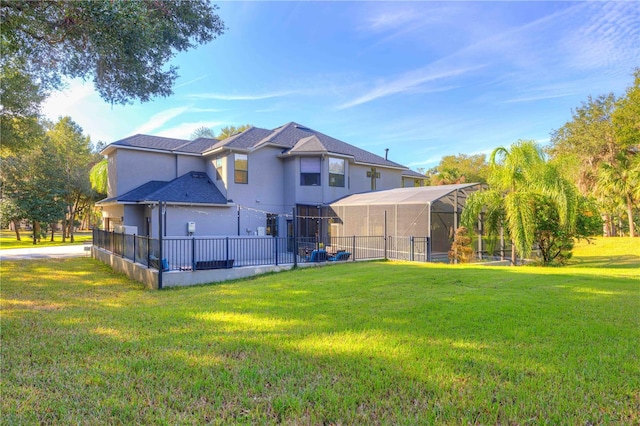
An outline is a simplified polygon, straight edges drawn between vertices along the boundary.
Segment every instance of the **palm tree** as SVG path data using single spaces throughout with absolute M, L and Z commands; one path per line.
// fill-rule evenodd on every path
M 540 147 L 533 141 L 518 141 L 508 149 L 503 147 L 495 148 L 490 157 L 490 174 L 488 179 L 489 189 L 471 194 L 468 199 L 462 217 L 462 224 L 471 230 L 480 213 L 484 211 L 485 226 L 489 235 L 497 235 L 501 227 L 505 226 L 512 241 L 512 264 L 516 264 L 516 254 L 525 257 L 530 255 L 534 242 L 536 226 L 536 207 L 543 199 L 551 203 L 557 209 L 561 224 L 571 229 L 575 225 L 577 197 L 575 189 L 567 180 L 562 177 L 557 167 L 547 163 Z
M 108 160 L 104 158 L 92 167 L 89 173 L 89 177 L 92 188 L 97 192 L 101 194 L 107 194 L 108 186 Z
M 634 210 L 640 200 L 640 155 L 626 152 L 620 152 L 615 158 L 615 164 L 609 163 L 602 163 L 599 169 L 597 183 L 599 192 L 608 194 L 607 198 L 617 204 L 623 205 L 627 214 L 629 226 L 629 233 L 631 237 L 635 237 Z

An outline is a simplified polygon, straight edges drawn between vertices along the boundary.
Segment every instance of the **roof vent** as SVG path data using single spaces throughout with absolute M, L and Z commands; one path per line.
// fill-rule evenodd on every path
M 306 127 L 299 125 L 296 124 L 294 127 L 301 130 L 310 131 L 310 129 Z

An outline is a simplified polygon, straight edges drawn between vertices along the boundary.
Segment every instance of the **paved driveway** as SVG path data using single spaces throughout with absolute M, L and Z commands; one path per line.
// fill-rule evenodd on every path
M 45 247 L 40 247 L 36 246 L 32 248 L 24 248 L 0 250 L 0 260 L 13 260 L 32 259 L 55 258 L 77 257 L 82 256 L 87 256 L 89 252 L 85 250 L 86 245 L 78 245 L 57 246 Z

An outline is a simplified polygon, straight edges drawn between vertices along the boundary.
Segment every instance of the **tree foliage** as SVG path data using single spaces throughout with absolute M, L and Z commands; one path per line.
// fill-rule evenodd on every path
M 40 223 L 51 223 L 64 219 L 65 209 L 64 194 L 65 190 L 61 176 L 62 172 L 57 161 L 50 161 L 57 155 L 54 147 L 43 142 L 39 146 L 33 148 L 19 157 L 13 156 L 3 158 L 0 169 L 2 181 L 2 198 L 10 201 L 16 214 L 12 219 L 16 221 L 26 219 L 32 223 L 35 237 L 39 238 L 38 231 Z
M 47 129 L 42 128 L 43 137 L 34 145 L 24 150 L 18 155 L 7 156 L 1 159 L 0 176 L 2 187 L 3 210 L 11 213 L 11 220 L 16 221 L 26 219 L 32 222 L 35 232 L 41 223 L 47 225 L 63 220 L 63 241 L 68 236 L 73 242 L 73 226 L 79 214 L 85 212 L 95 202 L 96 194 L 89 185 L 89 169 L 96 160 L 96 154 L 91 151 L 90 139 L 83 135 L 82 129 L 68 117 L 63 117 L 56 124 L 46 123 Z
M 562 177 L 558 168 L 547 162 L 540 147 L 534 141 L 518 141 L 509 148 L 499 147 L 492 152 L 490 159 L 491 173 L 488 180 L 489 190 L 472 193 L 468 198 L 462 217 L 462 224 L 472 230 L 480 212 L 484 212 L 485 224 L 489 236 L 497 235 L 501 228 L 505 228 L 512 241 L 512 262 L 515 263 L 516 253 L 523 257 L 529 257 L 537 237 L 537 216 L 540 210 L 548 208 L 552 209 L 557 216 L 558 226 L 570 233 L 574 231 L 575 227 L 577 204 L 577 194 L 572 184 Z
M 125 104 L 137 100 L 144 102 L 158 96 L 168 96 L 178 75 L 176 66 L 166 66 L 176 54 L 212 40 L 224 31 L 224 23 L 215 12 L 218 7 L 205 0 L 85 1 L 60 0 L 56 1 L 0 0 L 0 40 L 2 51 L 0 63 L 3 144 L 15 149 L 25 145 L 20 138 L 13 136 L 39 116 L 39 107 L 48 92 L 61 86 L 63 76 L 91 80 L 100 96 L 109 103 Z
M 214 139 L 215 135 L 212 129 L 203 126 L 198 128 L 191 134 L 191 140 L 194 140 L 200 138 L 209 138 Z
M 108 194 L 108 160 L 104 158 L 101 160 L 92 167 L 89 173 L 89 178 L 92 189 L 98 193 L 104 195 Z
M 624 96 L 618 100 L 612 119 L 620 145 L 625 148 L 633 147 L 640 148 L 640 67 L 634 72 L 634 84 L 628 88 Z
M 228 126 L 226 126 L 221 129 L 219 134 L 216 137 L 216 139 L 221 140 L 225 139 L 234 135 L 238 133 L 240 133 L 252 127 L 253 126 L 249 124 L 245 124 L 237 127 L 233 126 L 234 125 Z
M 627 214 L 628 223 L 629 229 L 629 234 L 632 238 L 636 236 L 634 222 L 634 211 L 640 207 L 640 154 L 630 154 L 620 151 L 612 162 L 604 162 L 600 166 L 597 178 L 597 188 L 601 194 L 609 194 L 609 197 L 615 207 L 620 206 Z
M 73 231 L 75 222 L 79 213 L 83 212 L 93 204 L 97 195 L 91 188 L 89 175 L 92 164 L 96 162 L 96 155 L 92 152 L 90 138 L 84 135 L 82 128 L 69 117 L 63 117 L 47 131 L 47 143 L 55 148 L 55 154 L 51 159 L 52 163 L 58 162 L 57 168 L 61 171 L 60 177 L 64 189 L 62 197 L 65 203 L 65 215 L 63 227 L 63 242 L 68 236 L 73 243 L 74 238 Z
M 480 183 L 486 183 L 489 171 L 489 167 L 484 154 L 467 155 L 467 154 L 454 155 L 444 156 L 436 167 L 428 171 L 432 185 L 454 184 L 467 182 Z
M 566 164 L 573 164 L 575 168 L 569 172 L 576 177 L 576 184 L 583 194 L 588 195 L 594 186 L 597 178 L 597 171 L 601 162 L 612 160 L 618 150 L 612 118 L 616 100 L 613 94 L 599 96 L 595 99 L 591 97 L 572 113 L 572 119 L 559 129 L 552 132 L 551 145 L 549 151 L 552 157 L 556 158 L 563 157 L 572 157 L 572 162 Z
M 628 88 L 624 96 L 618 99 L 612 94 L 600 96 L 596 98 L 591 97 L 573 112 L 572 119 L 559 129 L 553 132 L 549 151 L 555 162 L 563 165 L 565 175 L 573 179 L 584 196 L 595 196 L 600 206 L 600 210 L 605 219 L 605 234 L 611 236 L 616 234 L 616 224 L 622 216 L 626 220 L 630 236 L 636 234 L 634 223 L 638 217 L 640 198 L 632 189 L 638 186 L 637 164 L 640 153 L 640 69 L 636 69 L 634 75 L 634 84 Z

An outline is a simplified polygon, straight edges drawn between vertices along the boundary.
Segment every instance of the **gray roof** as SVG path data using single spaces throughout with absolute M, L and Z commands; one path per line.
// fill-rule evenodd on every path
M 191 142 L 190 141 L 179 139 L 170 138 L 155 136 L 136 134 L 136 135 L 128 137 L 112 143 L 110 145 L 129 147 L 153 149 L 166 150 L 173 151 Z
M 299 124 L 291 122 L 275 130 L 268 136 L 263 139 L 257 146 L 265 144 L 272 144 L 288 148 L 293 155 L 295 152 L 294 147 L 302 140 L 313 136 L 317 139 L 327 152 L 331 153 L 344 155 L 353 157 L 356 162 L 371 164 L 404 169 L 406 167 L 392 161 L 386 160 L 382 157 L 344 142 Z
M 199 138 L 180 147 L 177 151 L 183 152 L 194 153 L 200 154 L 211 149 L 216 145 L 220 143 L 220 141 L 216 139 L 210 138 Z
M 409 169 L 410 170 L 403 171 L 402 174 L 404 176 L 412 177 L 414 178 L 427 179 L 429 178 L 425 175 Z
M 113 202 L 130 203 L 156 202 L 161 201 L 177 203 L 208 204 L 227 204 L 227 200 L 206 173 L 191 171 L 169 182 L 163 181 L 150 181 L 122 195 L 102 200 L 97 204 L 105 204 Z
M 252 127 L 221 141 L 208 138 L 200 138 L 192 141 L 139 134 L 114 142 L 105 148 L 104 152 L 111 148 L 120 147 L 140 148 L 181 152 L 195 154 L 203 154 L 217 148 L 224 148 L 246 150 L 254 149 L 267 145 L 282 146 L 284 155 L 297 155 L 314 152 L 324 152 L 352 157 L 357 162 L 396 168 L 406 169 L 406 167 L 377 155 L 296 123 L 291 122 L 273 130 Z
M 270 130 L 254 127 L 250 127 L 250 128 L 242 132 L 232 136 L 222 141 L 221 146 L 232 148 L 245 149 L 250 149 L 254 147 L 267 136 L 273 132 Z
M 375 191 L 349 195 L 330 203 L 331 206 L 388 205 L 415 204 L 422 204 L 431 203 L 447 196 L 455 191 L 459 191 L 467 193 L 480 189 L 482 185 L 478 183 L 432 186 L 404 188 L 399 188 L 387 190 Z

